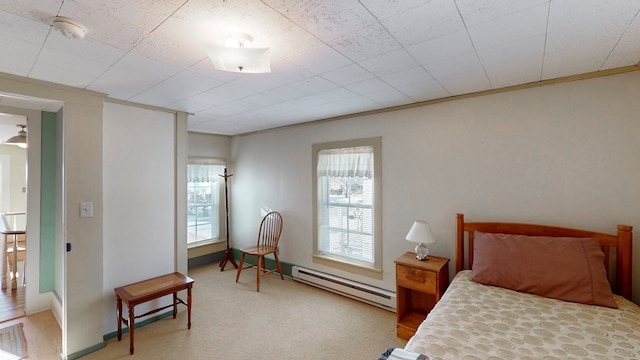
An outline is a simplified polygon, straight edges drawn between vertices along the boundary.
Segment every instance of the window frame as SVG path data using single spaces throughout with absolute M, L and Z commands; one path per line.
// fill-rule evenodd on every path
M 186 227 L 187 231 L 187 249 L 195 248 L 212 244 L 221 243 L 226 241 L 226 225 L 225 218 L 226 216 L 225 211 L 226 205 L 224 201 L 224 180 L 221 176 L 221 185 L 218 186 L 218 199 L 219 199 L 217 208 L 218 228 L 218 238 L 212 238 L 191 242 L 188 241 L 189 223 L 188 219 L 189 213 L 189 207 L 188 194 L 187 195 L 187 207 L 186 211 L 187 217 Z M 226 160 L 218 158 L 189 157 L 187 163 L 187 174 L 189 165 L 216 165 L 225 168 L 227 167 Z M 194 182 L 190 182 L 187 175 L 185 192 L 186 190 L 188 192 L 189 186 Z
M 377 137 L 328 142 L 312 144 L 312 188 L 313 247 L 312 252 L 313 262 L 327 266 L 377 279 L 382 279 L 382 155 L 382 137 Z M 319 184 L 318 171 L 318 153 L 322 150 L 357 147 L 368 146 L 373 148 L 374 161 L 373 192 L 373 200 L 372 204 L 373 210 L 373 263 L 365 262 L 325 253 L 320 253 L 319 244 L 319 209 L 318 188 Z

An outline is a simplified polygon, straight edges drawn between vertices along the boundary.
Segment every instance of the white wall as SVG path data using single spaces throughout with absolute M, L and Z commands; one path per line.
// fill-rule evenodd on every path
M 105 103 L 103 124 L 104 238 L 103 324 L 103 332 L 107 334 L 117 329 L 114 288 L 120 286 L 176 271 L 175 250 L 175 172 L 175 114 L 110 103 Z M 160 306 L 170 304 L 171 300 L 168 297 L 142 304 L 136 308 L 136 313 L 141 314 Z
M 432 254 L 453 258 L 455 249 L 455 213 L 462 212 L 469 221 L 512 221 L 550 224 L 615 233 L 617 224 L 630 224 L 640 231 L 640 135 L 640 71 L 472 98 L 330 122 L 312 124 L 233 138 L 232 153 L 234 166 L 232 224 L 234 247 L 246 246 L 253 242 L 259 219 L 259 208 L 264 205 L 284 213 L 284 229 L 281 241 L 280 260 L 352 278 L 390 290 L 395 289 L 394 259 L 414 247 L 403 239 L 415 219 L 428 219 L 439 242 L 431 247 Z M 312 243 L 311 145 L 314 143 L 382 135 L 383 181 L 383 280 L 376 280 L 350 274 L 312 263 Z M 640 246 L 636 240 L 634 278 L 640 279 Z M 640 285 L 634 288 L 634 301 L 640 304 Z

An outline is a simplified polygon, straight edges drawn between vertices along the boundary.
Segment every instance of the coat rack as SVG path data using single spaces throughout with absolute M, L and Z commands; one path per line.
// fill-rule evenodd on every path
M 219 270 L 223 271 L 228 261 L 232 263 L 237 270 L 238 266 L 233 257 L 230 246 L 229 225 L 229 206 L 227 186 L 227 179 L 234 174 L 227 175 L 227 170 L 225 167 L 224 171 L 224 175 L 218 175 L 224 178 L 225 184 L 225 202 L 226 208 L 225 206 L 226 214 L 226 249 L 225 254 L 223 259 L 219 265 L 221 269 Z

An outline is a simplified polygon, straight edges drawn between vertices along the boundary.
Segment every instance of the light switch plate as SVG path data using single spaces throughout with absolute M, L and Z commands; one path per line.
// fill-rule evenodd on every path
M 82 218 L 86 218 L 93 217 L 93 203 L 91 202 L 81 202 L 80 205 L 80 217 Z

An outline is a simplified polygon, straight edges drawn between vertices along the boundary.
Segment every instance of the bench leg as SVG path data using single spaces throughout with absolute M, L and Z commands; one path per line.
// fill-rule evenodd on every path
M 130 354 L 134 354 L 134 335 L 135 323 L 134 308 L 132 305 L 129 309 L 129 325 L 128 323 L 130 342 Z
M 177 313 L 177 307 L 178 303 L 177 292 L 174 292 L 173 295 L 173 319 L 176 319 Z
M 192 297 L 192 288 L 190 285 L 187 289 L 187 301 L 188 321 L 188 329 L 192 328 L 191 327 L 191 317 Z
M 117 331 L 118 340 L 119 342 L 122 338 L 122 301 L 118 296 L 117 299 L 117 315 L 118 333 Z

